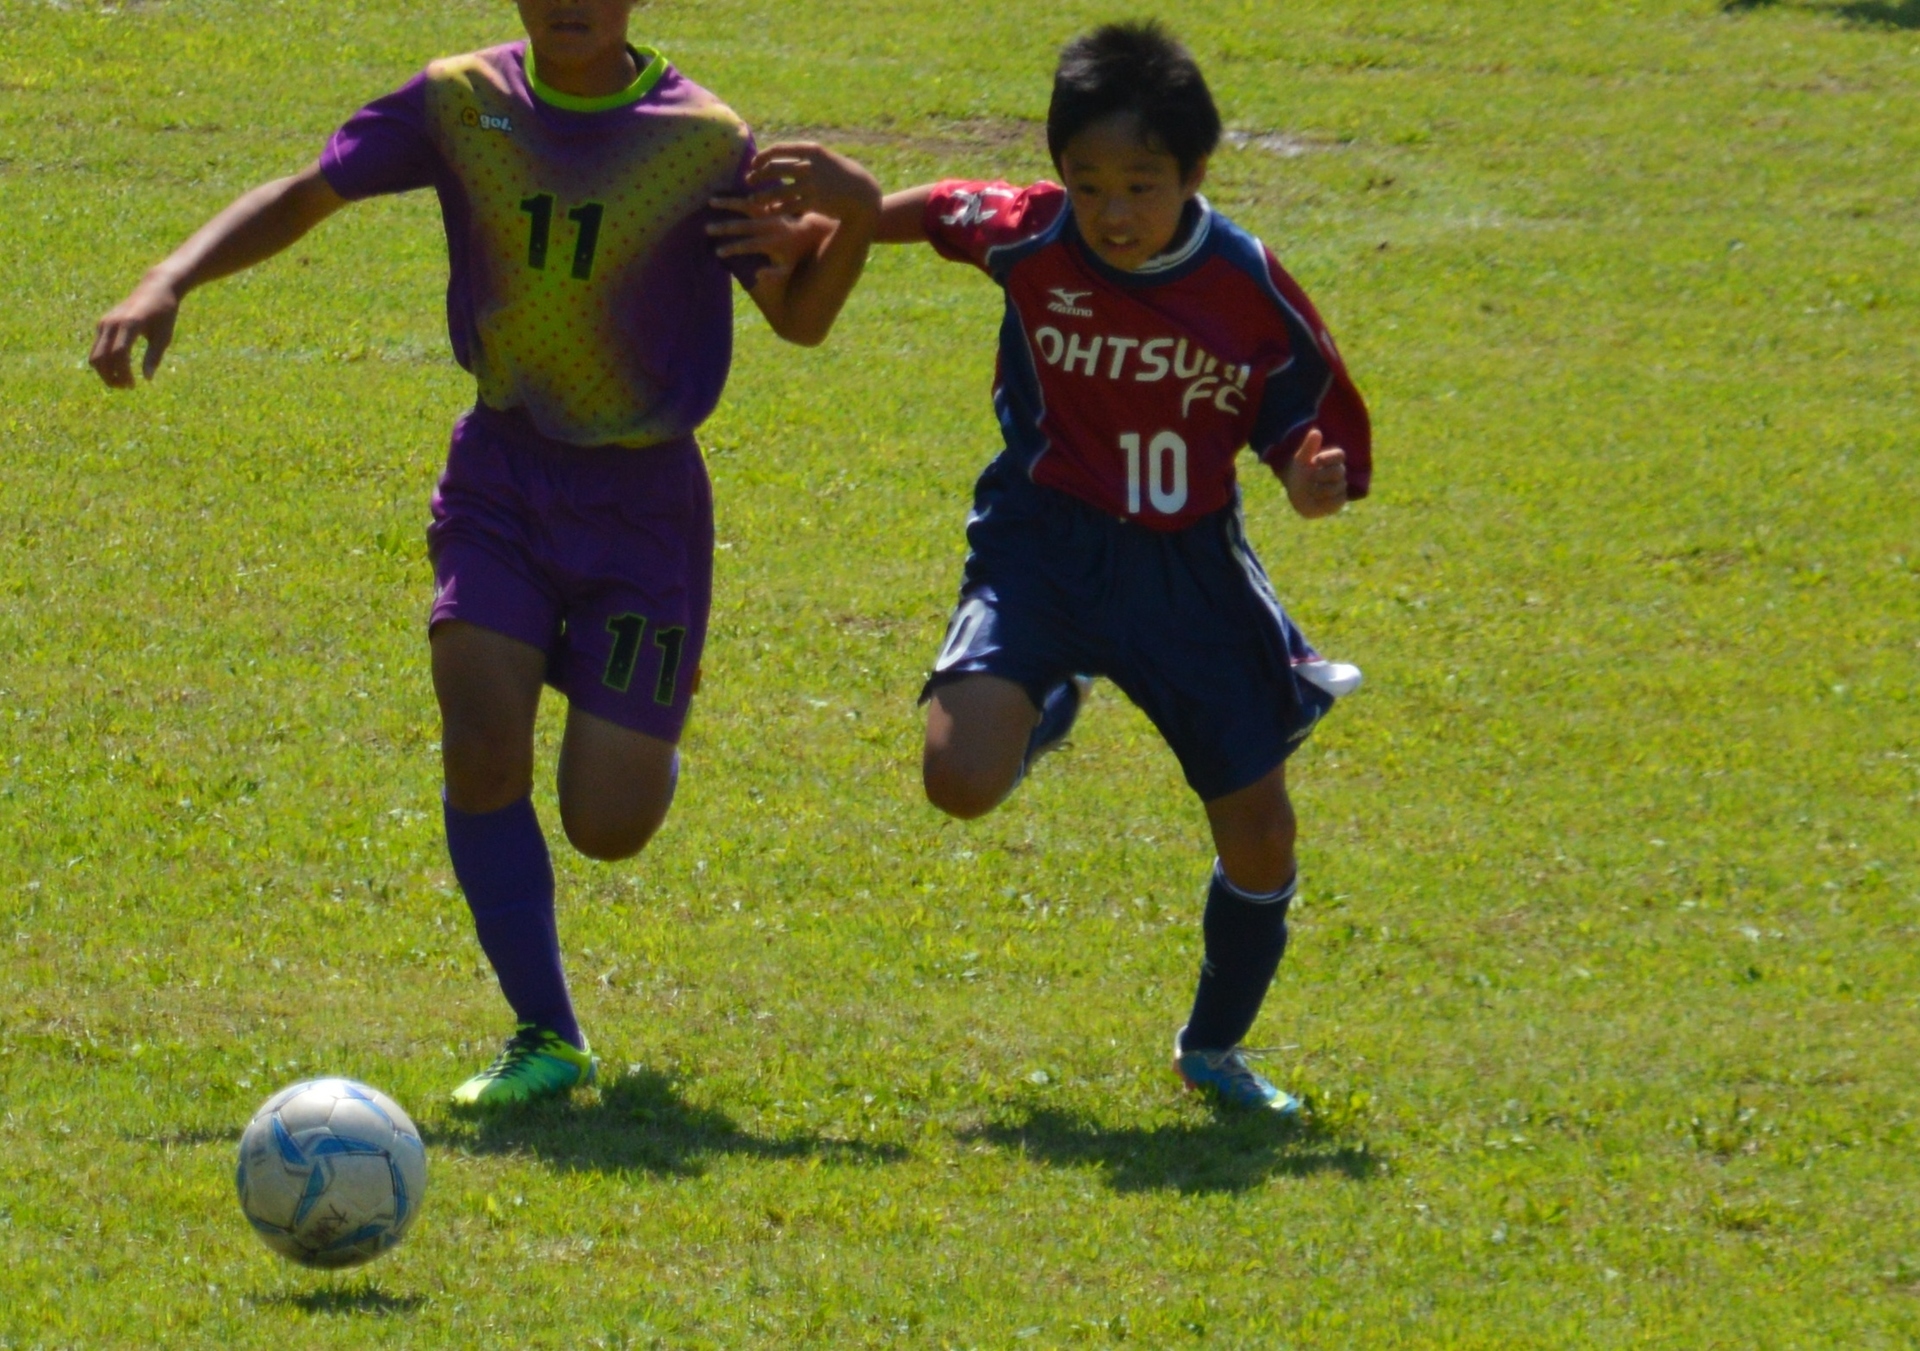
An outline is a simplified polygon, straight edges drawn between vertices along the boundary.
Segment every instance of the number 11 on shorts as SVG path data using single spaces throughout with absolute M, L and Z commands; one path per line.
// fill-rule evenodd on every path
M 630 687 L 638 660 L 642 640 L 649 622 L 645 616 L 629 613 L 607 620 L 606 628 L 615 639 L 603 677 L 603 684 L 623 694 Z M 661 628 L 655 633 L 654 644 L 661 652 L 661 665 L 654 692 L 654 702 L 664 706 L 673 705 L 677 691 L 677 677 L 684 649 L 686 629 L 678 627 Z

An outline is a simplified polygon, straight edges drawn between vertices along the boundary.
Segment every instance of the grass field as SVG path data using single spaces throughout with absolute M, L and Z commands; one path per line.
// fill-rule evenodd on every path
M 1178 1093 L 1164 1056 L 1191 989 L 1208 852 L 1201 815 L 1144 719 L 1103 686 L 1071 746 L 987 822 L 950 824 L 920 800 L 914 696 L 957 582 L 967 490 L 996 443 L 987 397 L 998 294 L 925 251 L 880 253 L 827 348 L 784 349 L 744 304 L 734 382 L 705 434 L 721 512 L 716 625 L 677 814 L 641 861 L 612 868 L 561 858 L 563 935 L 585 1023 L 613 1073 L 590 1101 L 476 1127 L 441 1104 L 508 1029 L 441 849 L 421 530 L 447 427 L 472 391 L 444 350 L 439 222 L 424 197 L 358 207 L 271 266 L 193 297 L 163 379 L 111 397 L 82 365 L 92 322 L 161 254 L 237 191 L 310 160 L 334 124 L 435 56 L 515 35 L 506 1 L 0 0 L 0 428 L 0 1346 L 570 1346 L 1907 1347 L 1920 1343 L 1920 468 L 1920 5 L 1891 3 L 1195 1 L 1167 10 L 1207 68 L 1236 140 L 1214 164 L 1214 202 L 1265 237 L 1319 300 L 1376 412 L 1376 496 L 1329 523 L 1295 521 L 1271 480 L 1248 481 L 1249 529 L 1307 632 L 1370 679 L 1294 762 L 1306 881 L 1292 950 L 1254 1038 L 1315 1111 L 1300 1133 L 1215 1119 Z M 770 136 L 804 130 L 860 155 L 894 187 L 945 174 L 1037 176 L 1051 54 L 1106 5 L 710 2 L 646 8 L 639 30 Z M 428 1209 L 406 1247 L 365 1272 L 327 1279 L 280 1264 L 249 1236 L 230 1195 L 237 1131 L 271 1088 L 316 1071 L 367 1078 L 413 1109 L 432 1151 Z

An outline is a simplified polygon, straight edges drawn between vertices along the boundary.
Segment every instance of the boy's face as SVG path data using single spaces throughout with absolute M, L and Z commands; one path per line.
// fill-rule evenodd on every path
M 557 67 L 575 67 L 596 61 L 626 48 L 629 21 L 636 0 L 517 0 L 518 9 L 539 63 Z
M 1135 271 L 1173 243 L 1186 203 L 1197 193 L 1205 177 L 1206 161 L 1202 160 L 1184 177 L 1174 155 L 1147 144 L 1136 114 L 1119 113 L 1089 124 L 1064 145 L 1059 165 L 1083 238 L 1102 261 L 1120 270 Z

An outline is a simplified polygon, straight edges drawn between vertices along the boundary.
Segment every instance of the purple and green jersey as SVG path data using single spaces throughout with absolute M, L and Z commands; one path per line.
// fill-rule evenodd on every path
M 440 198 L 449 247 L 448 324 L 455 356 L 476 378 L 480 402 L 496 410 L 521 412 L 542 436 L 575 445 L 647 447 L 687 436 L 712 412 L 724 386 L 731 358 L 732 308 L 729 273 L 749 286 L 762 259 L 719 259 L 704 231 L 711 197 L 740 191 L 753 148 L 749 130 L 731 110 L 647 48 L 634 49 L 640 74 L 624 92 L 594 100 L 565 95 L 540 83 L 530 47 L 524 41 L 437 61 L 403 87 L 357 112 L 327 142 L 320 168 L 334 191 L 351 200 L 433 186 Z

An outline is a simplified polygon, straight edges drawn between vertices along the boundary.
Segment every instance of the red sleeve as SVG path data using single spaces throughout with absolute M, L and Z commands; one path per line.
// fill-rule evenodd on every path
M 1358 500 L 1371 491 L 1371 419 L 1333 338 L 1304 290 L 1288 275 L 1269 251 L 1266 258 L 1270 281 L 1286 306 L 1306 325 L 1315 345 L 1318 361 L 1294 360 L 1286 370 L 1269 379 L 1256 422 L 1251 445 L 1276 475 L 1280 475 L 1310 430 L 1318 428 L 1326 445 L 1347 451 L 1348 498 Z
M 1044 231 L 1057 221 L 1067 201 L 1065 189 L 1046 180 L 1021 189 L 1004 182 L 947 180 L 937 184 L 927 201 L 923 222 L 928 240 L 943 257 L 991 271 L 989 254 L 996 248 L 1019 243 Z

